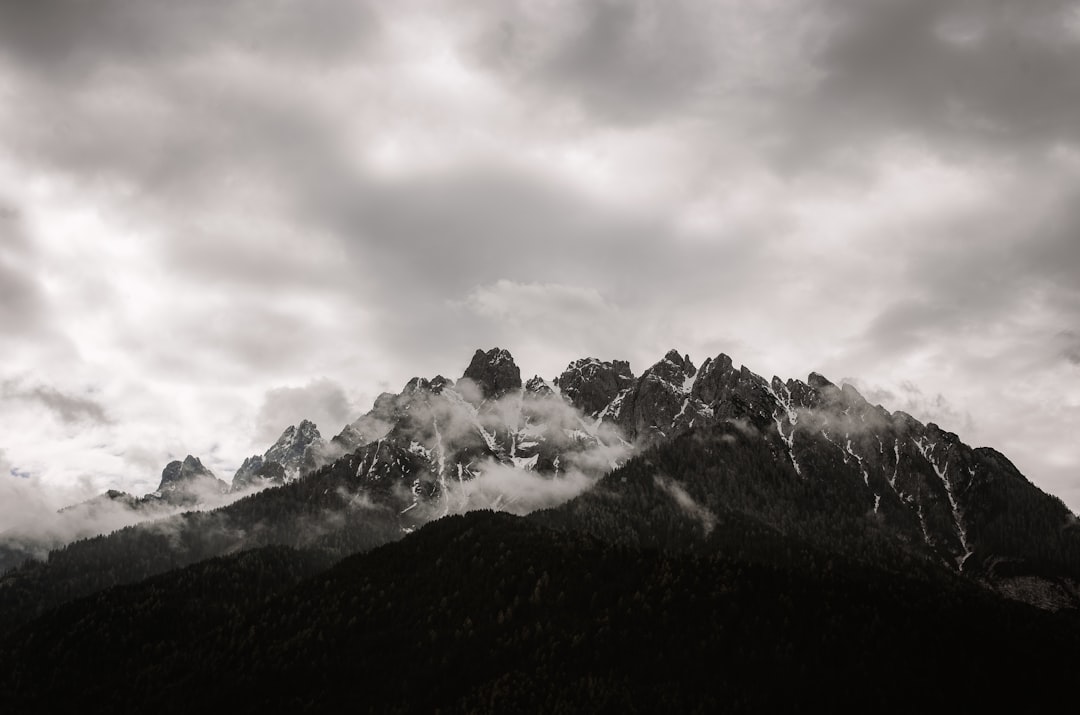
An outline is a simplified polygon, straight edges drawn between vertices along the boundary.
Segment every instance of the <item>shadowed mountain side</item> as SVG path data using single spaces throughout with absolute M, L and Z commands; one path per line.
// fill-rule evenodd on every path
M 338 462 L 283 487 L 261 491 L 215 511 L 186 513 L 121 529 L 111 534 L 80 541 L 51 552 L 45 562 L 29 562 L 0 578 L 0 634 L 60 604 L 116 585 L 129 583 L 219 555 L 274 544 L 319 550 L 334 558 L 382 544 L 403 536 L 396 502 L 391 495 L 359 490 L 354 468 L 351 472 L 346 462 Z
M 279 710 L 402 712 L 712 711 L 911 710 L 1048 709 L 1068 700 L 1080 649 L 1080 625 L 1071 615 L 1051 614 L 1001 600 L 953 575 L 937 580 L 913 579 L 854 564 L 839 556 L 811 567 L 788 569 L 711 556 L 616 546 L 571 532 L 554 532 L 510 515 L 476 512 L 439 520 L 395 544 L 349 558 L 324 573 L 298 581 L 308 567 L 304 555 L 265 550 L 203 564 L 70 604 L 14 635 L 0 647 L 0 686 L 8 703 L 22 710 L 187 712 L 205 707 L 239 713 Z
M 835 555 L 897 573 L 916 574 L 946 569 L 1018 599 L 1054 610 L 1080 605 L 1080 523 L 1059 501 L 1035 488 L 997 451 L 967 447 L 955 434 L 866 402 L 856 391 L 811 372 L 807 382 L 763 379 L 721 354 L 697 367 L 674 350 L 635 380 L 626 363 L 578 360 L 553 383 L 534 377 L 522 390 L 516 366 L 506 350 L 477 351 L 461 381 L 414 378 L 399 395 L 382 395 L 371 410 L 334 439 L 334 449 L 348 451 L 333 462 L 281 487 L 267 490 L 213 512 L 172 517 L 55 550 L 44 564 L 29 564 L 0 578 L 0 630 L 5 630 L 70 599 L 219 555 L 271 544 L 320 549 L 338 557 L 397 539 L 436 517 L 487 507 L 523 514 L 581 497 L 565 509 L 536 516 L 563 530 L 580 530 L 616 544 L 719 553 L 763 563 L 793 564 L 789 550 L 817 559 Z M 319 438 L 313 424 L 286 431 L 283 451 L 301 459 Z M 634 451 L 619 425 L 639 436 L 638 456 L 618 469 Z

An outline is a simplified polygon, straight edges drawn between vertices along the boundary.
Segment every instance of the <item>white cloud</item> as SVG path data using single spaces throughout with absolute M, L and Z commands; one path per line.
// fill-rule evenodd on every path
M 418 374 L 457 376 L 475 347 L 511 348 L 526 375 L 553 376 L 576 357 L 626 358 L 639 373 L 672 346 L 700 359 L 724 351 L 759 373 L 803 377 L 812 369 L 890 389 L 904 406 L 904 381 L 943 399 L 942 426 L 1009 453 L 1035 482 L 1080 510 L 1074 346 L 1057 337 L 1080 322 L 1080 252 L 1076 248 L 1076 81 L 1075 3 L 1006 1 L 972 19 L 967 2 L 756 2 L 492 3 L 281 3 L 253 14 L 247 5 L 104 2 L 91 23 L 70 8 L 46 1 L 0 6 L 0 308 L 1 384 L 16 381 L 43 396 L 90 396 L 110 421 L 75 431 L 40 400 L 0 404 L 0 430 L 10 463 L 38 476 L 41 488 L 151 489 L 167 459 L 193 452 L 224 477 L 279 424 L 323 411 L 320 428 Z M 285 385 L 305 392 L 283 401 L 261 422 L 267 394 Z M 310 389 L 321 378 L 341 389 Z

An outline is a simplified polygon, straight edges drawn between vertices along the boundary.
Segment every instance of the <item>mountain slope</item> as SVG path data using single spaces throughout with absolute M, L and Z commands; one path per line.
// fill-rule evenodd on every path
M 848 523 L 847 533 L 868 530 L 896 543 L 892 549 L 921 555 L 1017 598 L 1051 608 L 1080 606 L 1080 521 L 1057 499 L 1036 488 L 1002 455 L 989 448 L 973 449 L 933 423 L 925 425 L 906 414 L 871 405 L 849 385 L 838 387 L 815 372 L 806 381 L 765 379 L 721 355 L 698 368 L 672 350 L 664 358 L 599 412 L 647 444 L 654 444 L 678 466 L 674 475 L 654 474 L 649 479 L 691 481 L 690 497 L 704 502 L 712 513 L 738 513 L 783 531 L 819 540 Z M 712 447 L 702 450 L 679 438 L 692 433 L 704 438 Z M 847 550 L 847 539 L 833 536 L 824 543 L 831 549 Z M 733 450 L 739 451 L 723 469 L 717 469 L 717 458 Z M 600 487 L 613 494 L 618 480 L 608 477 Z
M 344 455 L 316 471 L 213 512 L 181 515 L 72 545 L 0 578 L 0 633 L 65 601 L 215 556 L 272 544 L 322 549 L 334 558 L 394 540 L 436 517 L 486 506 L 522 514 L 566 501 L 616 469 L 565 511 L 548 513 L 551 525 L 637 546 L 727 552 L 763 558 L 792 549 L 836 555 L 897 572 L 946 568 L 1012 597 L 1048 608 L 1072 608 L 1080 604 L 1080 523 L 1058 500 L 1039 491 L 996 451 L 965 446 L 956 435 L 868 403 L 850 386 L 838 387 L 814 372 L 807 381 L 766 380 L 721 354 L 698 367 L 674 350 L 637 378 L 620 361 L 576 360 L 554 381 L 532 378 L 522 387 L 519 370 L 507 350 L 476 351 L 461 380 L 413 378 L 399 395 L 380 395 L 373 408 L 331 441 Z M 283 436 L 283 451 L 305 460 L 320 437 L 302 425 Z M 645 452 L 619 470 L 635 448 Z
M 1071 676 L 1080 661 L 1080 622 L 1002 600 L 954 575 L 938 579 L 910 578 L 835 558 L 812 568 L 786 569 L 710 555 L 615 546 L 570 532 L 554 532 L 510 515 L 477 512 L 438 520 L 399 542 L 350 559 L 283 590 L 261 574 L 300 573 L 293 557 L 253 552 L 247 565 L 213 562 L 71 604 L 24 629 L 0 647 L 0 689 L 11 706 L 23 710 L 186 712 L 199 707 L 251 713 L 269 709 L 457 712 L 656 711 L 959 710 L 1018 708 L 1027 711 L 1051 708 L 1071 697 Z

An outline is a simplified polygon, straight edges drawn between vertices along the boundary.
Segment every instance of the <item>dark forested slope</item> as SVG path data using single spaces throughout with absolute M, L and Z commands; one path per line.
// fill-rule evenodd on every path
M 613 545 L 572 532 L 555 532 L 515 516 L 480 512 L 436 521 L 401 541 L 345 560 L 322 574 L 302 578 L 313 565 L 304 554 L 272 549 L 214 561 L 69 604 L 9 637 L 0 656 L 0 694 L 15 710 L 180 712 L 203 706 L 235 712 L 294 711 L 564 711 L 677 712 L 846 709 L 901 711 L 1015 707 L 1029 712 L 1070 696 L 1080 656 L 1080 630 L 1075 619 L 1002 600 L 960 578 L 908 578 L 837 558 L 798 571 L 723 557 Z

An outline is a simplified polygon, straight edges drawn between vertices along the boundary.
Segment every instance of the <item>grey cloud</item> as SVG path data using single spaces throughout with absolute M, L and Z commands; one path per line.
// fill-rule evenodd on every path
M 943 226 L 928 226 L 924 244 L 909 253 L 900 269 L 904 272 L 907 291 L 882 308 L 863 336 L 868 344 L 882 353 L 920 349 L 923 345 L 962 335 L 986 335 L 997 326 L 1005 325 L 1033 305 L 1041 305 L 1068 324 L 1080 323 L 1080 285 L 1075 281 L 1080 272 L 1080 218 L 1076 192 L 1058 190 L 1056 183 L 1066 183 L 1067 177 L 1050 174 L 1030 183 L 1017 179 L 1005 185 L 1013 200 L 993 206 L 980 205 L 978 213 L 966 215 Z M 1026 203 L 1037 211 L 1018 213 L 1014 202 Z M 1049 347 L 1053 333 L 1045 335 Z
M 239 289 L 247 288 L 262 295 L 300 290 L 310 293 L 339 290 L 349 279 L 348 263 L 340 261 L 340 252 L 327 250 L 326 241 L 260 226 L 247 235 L 238 232 L 212 231 L 192 232 L 182 241 L 171 242 L 163 249 L 170 262 L 194 280 Z
M 337 229 L 363 261 L 415 283 L 415 289 L 459 296 L 477 284 L 492 283 L 501 279 L 530 283 L 541 277 L 557 278 L 562 283 L 589 285 L 600 276 L 613 282 L 617 292 L 635 295 L 649 284 L 677 279 L 695 281 L 685 273 L 685 252 L 690 248 L 714 273 L 711 280 L 739 273 L 730 259 L 750 257 L 764 249 L 767 241 L 717 241 L 690 246 L 670 219 L 621 206 L 607 207 L 589 201 L 537 174 L 509 167 L 467 166 L 445 174 L 417 177 L 401 183 L 368 183 L 358 194 L 318 214 L 339 217 Z
M 583 5 L 566 39 L 538 70 L 544 80 L 560 88 L 571 88 L 583 102 L 604 116 L 623 121 L 639 120 L 660 110 L 667 116 L 694 98 L 695 92 L 711 75 L 717 62 L 716 49 L 720 46 L 709 38 L 707 16 L 688 2 L 596 2 Z
M 111 421 L 104 406 L 90 397 L 68 394 L 46 385 L 36 385 L 28 386 L 13 380 L 7 380 L 0 384 L 0 394 L 6 399 L 17 399 L 36 403 L 46 408 L 66 424 L 75 424 L 85 422 L 100 424 L 107 424 Z
M 299 94 L 290 90 L 280 77 L 243 77 L 243 72 L 222 72 L 211 67 L 188 71 L 172 67 L 128 73 L 102 73 L 76 92 L 48 81 L 23 81 L 20 88 L 23 101 L 13 111 L 9 129 L 16 153 L 65 173 L 112 180 L 135 191 L 146 204 L 162 206 L 170 222 L 198 224 L 201 211 L 192 215 L 178 207 L 212 207 L 226 195 L 258 217 L 268 202 L 286 202 L 293 186 L 306 179 L 314 181 L 338 155 L 324 117 Z
M 1017 250 L 1013 257 L 1024 267 L 1030 267 L 1055 285 L 1080 294 L 1080 287 L 1075 280 L 1080 274 L 1080 193 L 1075 184 L 1068 185 L 1068 189 L 1055 196 L 1055 201 L 1038 215 L 1030 238 L 1023 242 L 1023 250 Z M 1063 177 L 1064 182 L 1071 177 Z
M 923 343 L 934 331 L 947 329 L 957 321 L 965 320 L 963 313 L 946 304 L 939 302 L 944 296 L 939 296 L 935 299 L 905 298 L 882 310 L 876 317 L 866 331 L 865 338 L 876 350 L 888 351 L 907 348 L 912 349 Z
M 607 0 L 589 3 L 555 3 L 538 12 L 534 3 L 491 3 L 471 51 L 478 63 L 516 83 L 522 82 L 548 99 L 571 100 L 585 110 L 592 120 L 630 126 L 685 118 L 722 119 L 752 107 L 761 97 L 801 86 L 809 79 L 807 62 L 802 56 L 818 30 L 816 16 L 820 14 L 814 3 L 795 1 L 777 5 L 753 0 L 731 3 L 690 0 Z
M 37 0 L 33 2 L 7 2 L 0 4 L 0 46 L 20 61 L 47 70 L 52 74 L 85 75 L 104 63 L 155 64 L 233 46 L 256 53 L 279 53 L 301 60 L 305 58 L 320 59 L 357 51 L 375 33 L 378 21 L 367 2 L 351 0 L 289 0 L 271 3 L 248 0 L 224 3 L 202 0 L 180 3 L 163 0 L 98 0 L 92 3 L 75 0 Z
M 1061 352 L 1062 357 L 1069 362 L 1074 365 L 1080 366 L 1080 332 L 1073 330 L 1068 330 L 1058 333 L 1059 343 L 1063 345 Z
M 36 332 L 40 329 L 47 312 L 47 308 L 44 294 L 32 271 L 33 247 L 23 229 L 19 212 L 14 208 L 0 202 L 0 337 Z
M 1080 78 L 1074 70 L 1080 61 L 1080 36 L 1075 3 L 1065 0 L 809 0 L 774 7 L 771 3 L 655 2 L 648 0 L 556 4 L 542 14 L 530 11 L 527 3 L 489 7 L 474 54 L 483 65 L 556 99 L 572 99 L 592 114 L 589 119 L 620 124 L 693 118 L 724 122 L 727 134 L 744 132 L 770 154 L 775 170 L 820 166 L 825 156 L 847 152 L 854 144 L 872 147 L 883 138 L 921 137 L 943 152 L 1044 148 L 1058 141 L 1080 141 Z
M 968 0 L 846 0 L 823 4 L 834 21 L 834 30 L 812 58 L 824 75 L 813 91 L 796 105 L 800 110 L 790 116 L 799 129 L 791 133 L 794 150 L 850 146 L 853 142 L 878 141 L 884 136 L 922 136 L 944 151 L 985 146 L 997 149 L 1043 147 L 1058 141 L 1080 141 L 1080 76 L 1074 70 L 1080 62 L 1080 34 L 1068 30 L 1070 13 L 1075 13 L 1075 3 L 1059 0 L 995 0 L 987 3 Z
M 268 445 L 274 442 L 287 427 L 307 418 L 316 424 L 325 438 L 329 439 L 354 416 L 353 407 L 340 384 L 324 378 L 313 381 L 302 387 L 284 387 L 272 389 L 266 393 L 256 418 L 256 445 Z
M 10 264 L 0 254 L 0 335 L 5 336 L 33 331 L 44 312 L 44 301 L 39 284 L 29 275 L 22 270 Z
M 504 281 L 526 286 L 541 281 L 596 289 L 610 302 L 630 310 L 656 309 L 677 301 L 734 296 L 755 283 L 754 266 L 768 266 L 773 253 L 773 238 L 718 236 L 712 241 L 691 241 L 674 223 L 674 218 L 621 206 L 608 206 L 590 201 L 536 173 L 516 168 L 472 165 L 436 175 L 413 177 L 406 181 L 354 183 L 355 191 L 327 206 L 319 196 L 308 220 L 325 222 L 344 241 L 360 276 L 351 289 L 380 309 L 372 316 L 381 339 L 401 353 L 418 352 L 437 344 L 449 351 L 465 352 L 491 339 L 491 327 L 466 319 L 453 307 L 476 298 L 475 290 Z
M 305 307 L 266 299 L 262 296 L 234 295 L 224 285 L 211 292 L 193 283 L 165 303 L 163 312 L 156 323 L 132 322 L 118 331 L 117 340 L 120 348 L 141 354 L 143 363 L 171 375 L 195 379 L 216 374 L 220 379 L 243 378 L 293 370 L 303 363 L 311 348 L 325 337 L 324 328 L 305 311 Z M 205 293 L 200 300 L 193 300 L 191 296 Z

